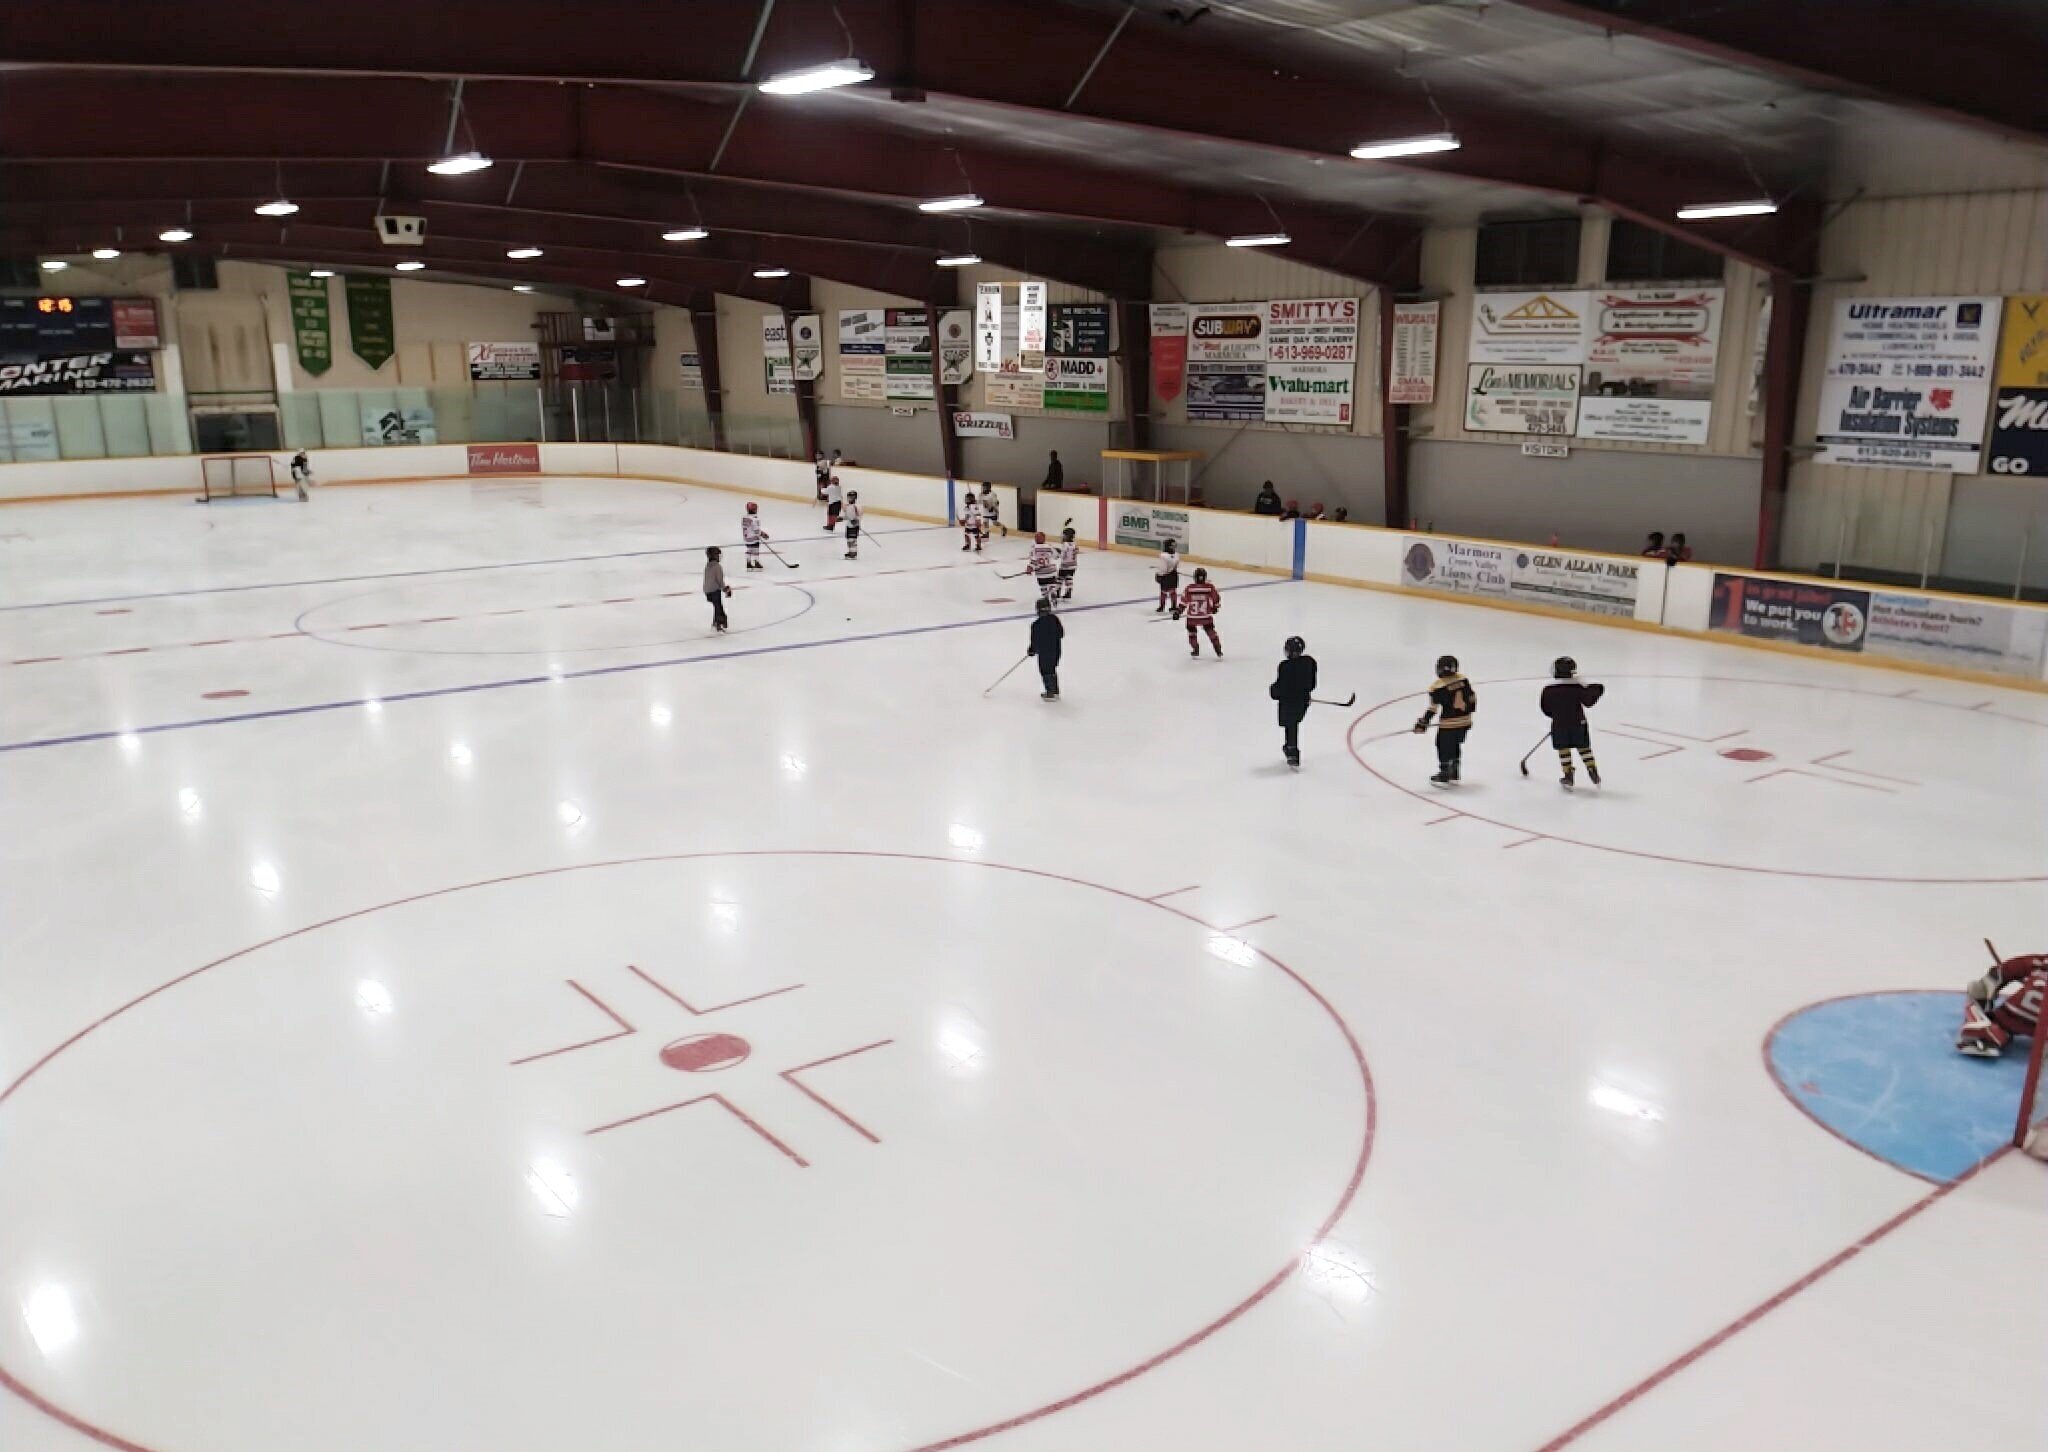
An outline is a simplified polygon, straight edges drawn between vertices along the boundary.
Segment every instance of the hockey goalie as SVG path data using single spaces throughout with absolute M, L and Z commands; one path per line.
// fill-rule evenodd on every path
M 1963 1024 L 1955 1046 L 1962 1055 L 1997 1059 L 2014 1039 L 2038 1034 L 2044 1001 L 2048 1001 L 2048 954 L 2032 954 L 1997 961 L 1989 971 L 1968 986 Z

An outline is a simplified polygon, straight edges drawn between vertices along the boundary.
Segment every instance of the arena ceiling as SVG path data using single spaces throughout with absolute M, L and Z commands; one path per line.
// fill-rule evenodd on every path
M 2048 183 L 2048 8 L 2022 0 L 1800 0 L 1795 8 L 1743 0 L 1215 0 L 579 0 L 499 0 L 487 8 L 419 0 L 354 0 L 345 8 L 247 0 L 70 0 L 0 11 L 0 246 L 13 254 L 164 250 L 160 230 L 188 225 L 186 249 L 218 256 L 367 269 L 416 255 L 440 276 L 620 294 L 620 275 L 649 279 L 633 296 L 701 306 L 715 292 L 789 303 L 819 277 L 913 298 L 951 298 L 955 276 L 934 263 L 955 253 L 1131 299 L 1148 294 L 1151 250 L 1178 240 L 1283 231 L 1285 256 L 1372 284 L 1413 287 L 1423 226 L 1600 206 L 1784 275 L 1808 272 L 1827 204 L 1849 197 Z M 758 93 L 759 79 L 848 56 L 875 72 L 865 84 L 789 98 Z M 1353 160 L 1358 144 L 1449 131 L 1458 150 L 1388 161 Z M 1679 207 L 1765 195 L 1780 203 L 1772 216 L 1688 224 Z M 378 211 L 426 216 L 426 246 L 401 253 L 374 240 Z M 474 147 L 495 163 L 468 176 L 432 175 L 427 163 Z M 917 203 L 967 192 L 986 202 L 970 212 L 929 216 Z M 300 208 L 282 219 L 252 213 L 282 195 Z M 666 243 L 660 233 L 695 225 L 709 237 Z

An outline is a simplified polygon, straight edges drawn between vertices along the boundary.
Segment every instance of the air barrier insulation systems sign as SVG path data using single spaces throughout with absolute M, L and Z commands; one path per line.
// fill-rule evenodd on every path
M 1998 297 L 1847 298 L 1836 302 L 1819 400 L 1817 435 L 1819 463 L 1971 474 L 1980 471 L 2001 310 Z

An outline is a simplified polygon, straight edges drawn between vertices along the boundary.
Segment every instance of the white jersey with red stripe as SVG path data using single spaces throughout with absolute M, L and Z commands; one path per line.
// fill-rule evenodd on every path
M 1034 543 L 1030 550 L 1028 566 L 1031 572 L 1037 575 L 1051 575 L 1055 569 L 1055 555 L 1052 545 L 1044 543 Z
M 1075 541 L 1066 541 L 1059 547 L 1058 556 L 1059 567 L 1062 573 L 1072 573 L 1078 568 L 1079 548 Z
M 978 528 L 982 519 L 982 512 L 980 502 L 977 496 L 969 495 L 965 501 L 961 513 L 962 524 L 969 529 Z
M 1156 561 L 1154 569 L 1155 577 L 1162 579 L 1171 574 L 1177 573 L 1181 564 L 1181 559 L 1177 552 L 1162 550 Z
M 750 545 L 757 544 L 766 537 L 760 520 L 756 514 L 744 514 L 742 520 L 742 529 L 743 541 Z
M 1180 593 L 1181 607 L 1187 620 L 1190 625 L 1207 622 L 1220 610 L 1220 593 L 1215 585 L 1206 580 L 1187 585 Z
M 2012 958 L 2001 962 L 1992 972 L 2000 981 L 1993 999 L 2038 1027 L 2044 1006 L 2048 1004 L 2048 955 L 2036 954 Z

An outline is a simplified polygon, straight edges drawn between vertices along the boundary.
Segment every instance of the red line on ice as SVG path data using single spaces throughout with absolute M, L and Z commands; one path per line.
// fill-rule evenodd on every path
M 849 1058 L 892 1043 L 894 1039 L 885 1039 L 777 1072 L 783 1079 L 871 1142 L 880 1143 L 880 1138 L 828 1099 L 794 1076 L 807 1070 Z

